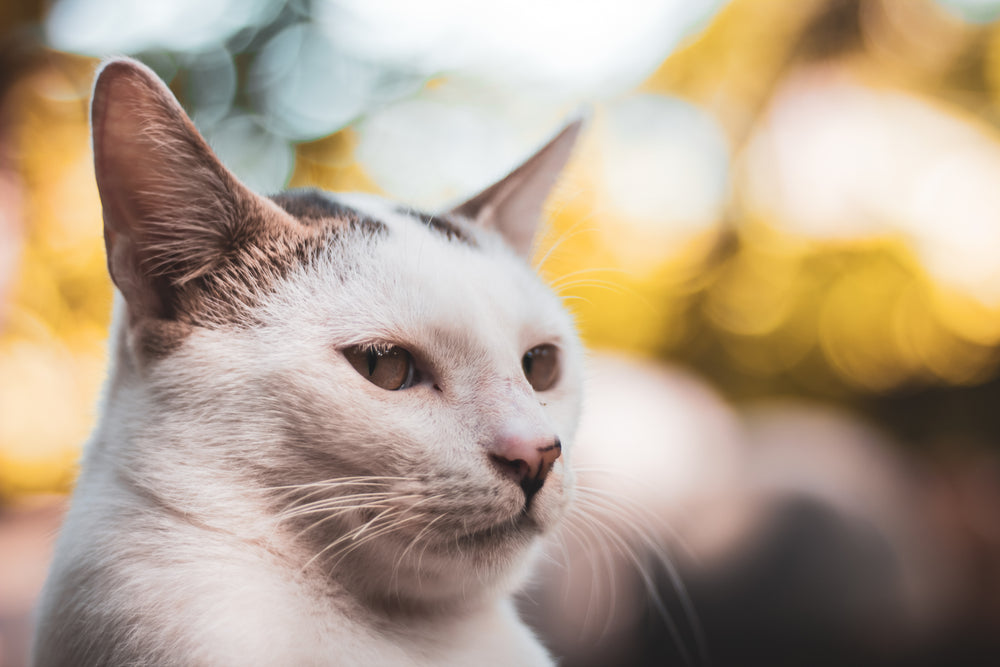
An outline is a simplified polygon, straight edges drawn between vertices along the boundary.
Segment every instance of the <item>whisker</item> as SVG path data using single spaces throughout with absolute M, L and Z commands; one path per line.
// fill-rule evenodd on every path
M 393 568 L 393 573 L 391 578 L 392 584 L 398 592 L 398 569 L 407 555 L 420 540 L 432 527 L 436 522 L 442 519 L 446 515 L 439 515 L 435 517 L 426 525 L 421 529 L 410 543 L 400 554 L 395 561 Z M 419 567 L 420 563 L 418 561 L 418 576 L 420 571 Z M 420 553 L 422 558 L 423 552 Z
M 590 515 L 596 525 L 604 528 L 604 534 L 617 549 L 622 556 L 631 562 L 643 583 L 650 601 L 667 627 L 668 632 L 675 644 L 685 665 L 694 665 L 695 663 L 681 631 L 662 599 L 650 574 L 643 565 L 642 561 L 625 539 L 618 535 L 614 526 L 609 526 L 602 521 L 599 513 Z M 683 587 L 677 591 L 687 615 L 689 604 L 685 604 L 686 594 Z M 703 649 L 697 636 L 699 653 L 703 655 Z M 692 621 L 689 614 L 688 620 Z M 671 565 L 669 571 L 673 570 Z
M 627 296 L 636 300 L 652 313 L 656 313 L 656 308 L 649 298 L 633 287 L 618 282 L 594 278 L 576 279 L 552 286 L 554 292 L 561 298 L 568 296 L 564 293 L 572 288 L 583 287 L 601 288 L 619 295 Z
M 659 519 L 630 499 L 619 496 L 605 489 L 599 489 L 578 484 L 577 489 L 581 492 L 577 500 L 579 508 L 590 510 L 587 516 L 607 531 L 607 536 L 620 546 L 627 544 L 619 534 L 618 527 L 608 523 L 623 524 L 640 540 L 643 547 L 654 556 L 667 575 L 676 594 L 695 641 L 700 660 L 705 664 L 709 663 L 706 638 L 697 613 L 676 566 L 657 540 L 651 536 L 653 526 L 666 526 L 676 539 L 676 534 Z M 637 567 L 653 602 L 669 627 L 674 623 L 667 613 L 662 600 L 653 585 L 650 576 L 639 564 L 636 554 L 629 548 L 627 556 Z M 635 522 L 635 518 L 645 519 L 648 527 Z M 619 505 L 610 508 L 605 504 L 610 501 Z M 599 497 L 602 502 L 598 502 L 587 494 Z M 632 504 L 631 508 L 623 507 L 624 502 Z M 678 543 L 684 544 L 677 538 Z
M 580 546 L 584 547 L 584 553 L 592 553 L 596 552 L 600 554 L 600 563 L 604 568 L 607 575 L 609 604 L 605 614 L 600 636 L 605 636 L 610 628 L 611 622 L 614 617 L 617 603 L 617 592 L 613 565 L 608 545 L 597 537 L 603 535 L 603 531 L 595 532 L 594 528 L 583 514 L 576 518 L 582 521 L 578 523 L 565 523 L 568 534 L 574 538 Z M 600 602 L 603 594 L 603 589 L 598 571 L 599 565 L 596 561 L 590 561 L 591 586 L 589 590 L 587 608 L 583 623 L 583 629 L 590 629 L 593 610 L 595 602 Z M 595 543 L 591 538 L 597 539 L 595 548 Z M 584 529 L 588 535 L 583 534 Z
M 615 520 L 626 522 L 635 534 L 643 535 L 655 529 L 661 529 L 667 532 L 672 543 L 676 544 L 691 561 L 698 562 L 700 558 L 684 537 L 678 533 L 674 527 L 660 517 L 656 516 L 631 499 L 617 496 L 608 490 L 578 485 L 578 489 L 583 493 L 589 493 L 600 496 L 602 500 L 614 503 L 621 503 L 612 508 L 597 504 L 596 509 L 606 513 L 612 510 L 618 510 L 614 515 Z M 658 543 L 654 540 L 649 539 L 652 544 Z M 642 524 L 636 521 L 642 519 Z
M 382 518 L 388 514 L 390 516 L 394 513 L 401 513 L 397 507 L 391 506 L 378 514 L 376 517 L 359 527 L 352 530 L 341 536 L 326 546 L 310 558 L 301 569 L 302 572 L 309 567 L 314 561 L 322 556 L 331 549 L 344 542 L 353 540 L 362 532 L 374 522 Z
M 577 229 L 583 224 L 590 221 L 592 216 L 586 216 L 575 223 L 560 235 L 548 249 L 536 266 L 536 270 L 540 272 L 549 258 L 564 242 L 581 234 L 586 233 L 594 233 L 600 230 L 596 227 L 590 227 L 582 229 Z
M 335 508 L 357 502 L 367 502 L 381 500 L 388 500 L 407 497 L 389 493 L 378 493 L 376 494 L 360 494 L 330 498 L 313 501 L 304 505 L 293 505 L 278 514 L 279 518 L 283 520 L 302 515 Z
M 418 557 L 417 564 L 417 571 L 418 573 L 422 572 L 422 561 L 427 549 L 430 545 L 430 541 L 426 541 Z M 446 515 L 439 515 L 438 518 L 442 518 Z
M 349 513 L 367 509 L 377 510 L 390 508 L 393 506 L 382 503 L 371 503 L 369 504 L 345 507 L 332 512 L 329 510 L 322 510 L 324 516 L 306 527 L 295 534 L 294 539 L 297 539 L 306 533 L 320 526 L 329 521 Z M 317 509 L 316 513 L 322 512 Z
M 327 522 L 349 513 L 367 509 L 375 510 L 384 509 L 392 507 L 391 505 L 387 505 L 383 502 L 376 502 L 339 508 L 332 511 L 329 509 L 319 509 L 315 510 L 310 514 L 323 514 L 322 518 L 315 521 L 294 535 L 294 539 L 297 539 L 306 533 L 317 528 Z
M 424 503 L 439 499 L 441 495 L 422 497 L 416 494 L 410 494 L 399 496 L 395 496 L 387 500 L 372 502 L 371 507 L 375 509 L 384 509 L 362 525 L 341 536 L 325 547 L 312 557 L 302 569 L 306 568 L 319 557 L 336 546 L 345 542 L 355 543 L 352 547 L 345 551 L 334 552 L 333 557 L 340 556 L 334 566 L 348 553 L 357 547 L 387 532 L 383 527 L 377 528 L 374 532 L 366 534 L 371 528 L 387 517 L 404 516 L 410 511 Z M 311 529 L 329 519 L 354 509 L 354 507 L 349 507 L 337 511 L 334 515 L 324 518 L 310 526 Z M 422 498 L 408 506 L 400 507 L 396 502 L 413 498 Z M 396 523 L 400 525 L 409 522 L 409 518 Z M 395 501 L 386 507 L 388 500 Z M 414 516 L 424 516 L 422 513 Z
M 411 481 L 415 479 L 400 477 L 372 477 L 355 477 L 335 478 L 321 481 L 298 484 L 265 487 L 264 491 L 284 491 L 276 497 L 283 499 L 294 495 L 300 491 L 308 491 L 298 500 L 305 500 L 325 491 L 332 491 L 347 486 L 387 486 L 390 482 Z
M 579 480 L 576 485 L 577 490 L 584 495 L 589 494 L 599 496 L 604 500 L 615 504 L 616 513 L 614 518 L 628 521 L 636 534 L 645 534 L 656 529 L 663 529 L 668 533 L 671 540 L 679 546 L 690 560 L 697 563 L 700 559 L 696 552 L 669 522 L 664 521 L 662 517 L 655 515 L 635 500 L 623 494 L 618 494 L 610 490 L 588 485 Z M 606 473 L 618 476 L 616 472 L 605 469 L 588 469 L 584 467 L 574 467 L 576 473 L 584 473 L 581 477 L 594 472 Z M 645 485 L 645 481 L 623 473 L 622 475 L 638 485 Z M 644 520 L 642 525 L 635 523 L 633 517 Z M 607 507 L 599 506 L 600 510 L 605 512 L 610 511 Z
M 604 273 L 616 273 L 622 275 L 630 275 L 630 272 L 624 269 L 616 267 L 598 268 L 593 267 L 576 270 L 562 275 L 550 283 L 553 288 L 565 282 L 569 278 L 581 275 Z
M 386 534 L 394 531 L 415 520 L 423 518 L 425 514 L 419 513 L 414 515 L 400 519 L 365 536 L 362 540 L 354 542 L 346 549 L 332 555 L 338 558 L 330 567 L 335 568 L 349 553 L 362 546 L 367 542 L 371 541 Z

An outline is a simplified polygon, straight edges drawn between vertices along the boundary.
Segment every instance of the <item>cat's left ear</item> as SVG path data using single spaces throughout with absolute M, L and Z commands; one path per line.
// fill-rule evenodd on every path
M 580 118 L 570 123 L 532 156 L 502 179 L 453 209 L 449 213 L 466 217 L 485 227 L 496 229 L 515 250 L 523 256 L 529 256 L 545 200 L 570 156 L 584 121 Z
M 165 84 L 149 68 L 134 60 L 118 59 L 107 62 L 96 75 L 91 114 L 95 172 L 103 213 L 109 273 L 126 300 L 133 317 L 175 318 L 183 286 L 236 256 L 257 252 L 260 240 L 288 222 L 274 213 L 270 204 L 247 189 L 219 161 Z

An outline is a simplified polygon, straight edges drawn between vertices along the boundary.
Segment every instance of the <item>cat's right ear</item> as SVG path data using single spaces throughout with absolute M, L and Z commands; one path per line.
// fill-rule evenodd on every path
M 581 117 L 569 123 L 555 136 L 524 162 L 502 179 L 448 212 L 470 219 L 482 226 L 498 231 L 512 248 L 525 257 L 529 257 L 542 212 L 543 205 L 563 168 L 569 159 L 585 119 Z
M 210 149 L 167 87 L 145 66 L 128 58 L 108 61 L 97 75 L 92 98 L 91 117 L 96 179 L 103 209 L 105 241 L 110 275 L 125 298 L 134 317 L 174 318 L 176 291 L 187 282 L 210 271 L 227 254 L 254 236 L 253 224 L 263 203 L 225 168 Z

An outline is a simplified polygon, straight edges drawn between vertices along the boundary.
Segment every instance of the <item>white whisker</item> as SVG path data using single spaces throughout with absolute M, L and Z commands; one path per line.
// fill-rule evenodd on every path
M 707 642 L 697 614 L 675 565 L 660 543 L 653 535 L 653 527 L 669 528 L 659 519 L 633 501 L 606 490 L 578 484 L 577 507 L 588 512 L 568 518 L 569 521 L 586 517 L 600 526 L 622 555 L 632 562 L 646 587 L 652 603 L 660 614 L 678 645 L 678 650 L 686 655 L 688 663 L 692 665 L 690 653 L 679 638 L 679 631 L 656 590 L 651 576 L 642 566 L 640 560 L 627 540 L 620 535 L 622 523 L 638 541 L 642 547 L 654 556 L 667 575 L 676 594 L 694 639 L 701 663 L 708 664 Z M 644 519 L 644 525 L 637 522 L 636 518 Z M 608 502 L 619 504 L 608 508 Z

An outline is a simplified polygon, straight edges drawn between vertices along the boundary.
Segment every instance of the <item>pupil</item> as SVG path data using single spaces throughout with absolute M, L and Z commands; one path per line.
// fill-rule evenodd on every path
M 524 355 L 522 362 L 522 366 L 526 376 L 530 376 L 531 374 L 533 362 L 533 356 L 531 352 L 529 352 Z
M 368 372 L 369 376 L 373 375 L 377 363 L 378 353 L 373 349 L 369 349 L 367 355 L 368 368 Z

